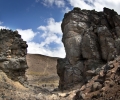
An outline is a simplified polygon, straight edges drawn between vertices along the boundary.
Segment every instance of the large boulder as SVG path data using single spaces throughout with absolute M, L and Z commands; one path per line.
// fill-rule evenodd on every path
M 0 32 L 0 69 L 5 72 L 7 76 L 11 79 L 15 81 L 18 81 L 23 84 L 27 82 L 26 75 L 25 77 L 25 72 L 28 67 L 26 61 L 27 47 L 28 47 L 25 41 L 23 41 L 23 40 L 20 35 L 19 35 L 17 31 L 13 31 L 5 29 L 1 29 Z
M 59 87 L 59 88 L 63 89 L 68 88 L 71 84 L 72 86 L 76 83 L 83 83 L 83 84 L 89 80 L 95 75 L 99 73 L 101 67 L 109 61 L 114 60 L 119 54 L 120 56 L 120 16 L 113 10 L 106 8 L 103 9 L 103 12 L 98 12 L 94 10 L 82 10 L 79 8 L 74 8 L 73 10 L 65 14 L 61 25 L 63 36 L 62 41 L 64 45 L 66 53 L 66 58 L 64 59 L 58 59 L 57 70 L 57 72 L 60 78 Z

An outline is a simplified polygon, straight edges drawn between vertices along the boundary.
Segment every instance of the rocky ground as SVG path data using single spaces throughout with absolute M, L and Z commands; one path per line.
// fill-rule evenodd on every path
M 73 89 L 73 87 L 72 87 L 67 90 L 62 90 L 64 91 L 59 90 L 57 87 L 53 86 L 50 87 L 49 85 L 43 86 L 32 83 L 24 86 L 17 81 L 14 81 L 8 78 L 6 74 L 1 70 L 0 71 L 0 100 L 120 100 L 120 62 L 120 57 L 117 57 L 114 61 L 110 61 L 107 65 L 103 65 L 99 74 L 99 75 L 94 76 L 94 77 L 81 87 L 80 87 L 81 85 L 80 84 L 76 84 Z M 93 74 L 93 72 L 90 72 L 88 73 Z M 43 84 L 47 84 L 47 81 L 46 83 Z M 29 80 L 29 77 L 28 78 Z M 33 79 L 34 81 L 34 78 Z
M 78 92 L 76 93 L 75 100 L 120 100 L 120 57 L 118 57 L 113 61 L 108 62 L 108 64 L 104 65 L 101 69 L 99 73 L 100 74 L 93 77 L 93 78 L 89 80 L 86 84 L 82 86 Z M 93 72 L 89 72 L 92 74 L 93 74 Z

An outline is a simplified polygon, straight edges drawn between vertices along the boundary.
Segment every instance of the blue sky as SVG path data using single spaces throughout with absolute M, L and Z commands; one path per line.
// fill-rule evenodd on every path
M 28 53 L 37 54 L 41 54 L 56 57 L 60 57 L 64 58 L 65 56 L 65 52 L 64 47 L 61 41 L 62 35 L 61 28 L 61 24 L 64 14 L 65 13 L 74 8 L 72 7 L 79 7 L 82 9 L 94 9 L 98 11 L 102 11 L 103 7 L 108 7 L 115 10 L 120 14 L 120 9 L 119 11 L 120 5 L 120 0 L 0 0 L 0 28 L 6 28 L 14 30 L 18 30 L 19 34 L 21 34 L 22 38 L 26 41 L 27 41 L 28 47 Z

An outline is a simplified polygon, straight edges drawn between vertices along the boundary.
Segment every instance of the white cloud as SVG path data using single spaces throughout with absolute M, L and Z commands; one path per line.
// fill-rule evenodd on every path
M 37 43 L 33 41 L 33 39 L 37 34 L 38 36 L 40 35 L 32 31 L 34 30 L 31 29 L 25 29 L 27 30 L 17 29 L 17 30 L 21 36 L 24 41 L 27 41 L 28 46 L 27 51 L 28 49 L 28 53 L 35 54 L 39 54 L 55 57 L 59 57 L 64 58 L 65 56 L 64 46 L 63 45 L 61 41 L 61 37 L 59 37 L 55 34 L 60 34 L 60 32 L 53 29 L 53 26 L 55 29 L 56 27 L 54 27 L 56 25 L 58 27 L 58 26 L 60 27 L 61 22 L 57 22 L 56 22 L 52 19 L 50 18 L 48 21 L 47 26 L 43 26 L 39 28 L 38 29 L 43 31 L 44 32 L 42 33 L 47 35 L 45 36 L 43 41 L 41 43 Z M 52 48 L 48 45 L 52 43 L 56 43 L 57 45 L 57 47 L 54 47 Z M 40 37 L 40 39 L 42 38 L 44 37 Z M 59 23 L 59 25 L 57 25 L 55 24 L 58 24 Z
M 28 42 L 31 41 L 32 41 L 32 40 L 36 34 L 36 33 L 31 30 L 33 29 L 29 29 L 23 30 L 21 29 L 17 29 L 17 30 L 22 37 L 23 40 Z
M 33 30 L 31 29 L 21 30 L 23 29 L 16 29 L 21 36 L 24 41 L 28 42 L 32 41 L 32 40 L 37 33 L 33 32 Z M 0 26 L 0 29 L 11 29 L 9 27 L 5 26 Z
M 62 33 L 61 30 L 61 21 L 59 22 L 55 22 L 55 20 L 53 18 L 49 18 L 47 22 L 47 25 L 45 26 L 39 26 L 37 29 L 44 32 L 43 33 L 41 36 L 41 37 L 45 39 L 42 43 L 41 41 L 41 45 L 43 46 L 48 45 L 51 43 L 55 43 L 60 44 L 61 42 Z
M 59 57 L 64 58 L 65 57 L 65 53 L 64 48 L 62 45 L 52 50 L 50 50 L 49 46 L 48 48 L 41 46 L 41 44 L 33 42 L 28 42 L 28 53 L 35 54 L 41 54 L 53 57 Z
M 39 54 L 41 54 L 48 55 L 45 48 L 41 47 L 39 43 L 32 42 L 28 42 L 28 53 Z
M 62 34 L 61 29 L 61 21 L 59 22 L 54 22 L 56 21 L 52 18 L 50 18 L 47 20 L 47 24 L 49 25 L 45 26 L 42 26 L 42 25 L 37 28 L 39 30 L 45 31 L 43 32 L 45 33 L 47 33 L 45 32 L 50 33 Z
M 70 8 L 66 6 L 67 7 L 63 8 L 62 12 L 65 13 L 69 12 L 70 11 L 72 10 Z
M 41 34 L 38 34 L 31 29 L 21 30 L 23 29 L 17 29 L 17 30 L 21 36 L 22 36 L 23 40 L 27 41 L 28 47 L 28 53 L 37 54 L 41 54 L 54 57 L 60 57 L 64 58 L 65 56 L 65 52 L 64 47 L 61 41 L 62 34 L 61 29 L 61 20 L 60 22 L 56 22 L 53 18 L 49 18 L 47 22 L 47 25 L 46 26 L 42 26 L 42 25 L 37 28 L 38 30 L 38 32 L 39 30 Z M 36 36 L 40 37 L 40 39 L 42 38 L 43 41 L 39 43 L 34 42 L 33 40 L 35 36 Z M 52 44 L 56 44 L 56 47 L 53 46 L 51 49 L 50 45 Z
M 68 0 L 69 4 L 74 7 L 79 7 L 83 9 L 92 9 L 92 7 L 84 2 L 84 0 Z
M 43 0 L 43 5 L 48 6 L 48 7 L 51 6 L 55 5 L 59 7 L 64 7 L 65 5 L 65 4 L 64 0 Z
M 55 20 L 53 18 L 49 18 L 47 22 L 47 25 L 45 26 L 40 26 L 37 28 L 38 30 L 43 32 L 41 36 L 41 38 L 42 38 L 45 40 L 40 43 L 41 48 L 42 47 L 44 47 L 48 49 L 46 50 L 50 52 L 48 53 L 52 56 L 66 57 L 65 56 L 65 54 L 64 47 L 61 41 L 62 36 L 61 25 L 61 21 L 59 22 L 55 22 Z M 49 45 L 51 44 L 56 44 L 57 46 L 58 47 L 51 48 Z M 52 50 L 52 52 L 51 52 L 48 50 Z
M 120 9 L 119 11 L 120 4 L 120 0 L 67 0 L 69 4 L 73 7 L 80 7 L 82 9 L 90 9 L 88 10 L 94 9 L 98 11 L 103 11 L 104 6 L 105 7 L 109 7 L 107 8 L 113 9 L 119 13 L 120 15 Z
M 9 29 L 9 27 L 4 26 L 0 26 L 0 29 Z
M 65 4 L 64 0 L 55 0 L 55 4 L 59 7 L 64 7 L 65 5 Z

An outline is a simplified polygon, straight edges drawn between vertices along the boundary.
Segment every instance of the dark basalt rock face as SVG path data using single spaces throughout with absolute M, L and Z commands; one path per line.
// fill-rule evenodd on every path
M 4 71 L 6 73 L 8 77 L 15 81 L 19 81 L 22 84 L 26 83 L 27 81 L 25 74 L 25 72 L 28 67 L 26 61 L 27 47 L 28 47 L 25 41 L 23 41 L 23 40 L 20 35 L 19 35 L 17 31 L 13 31 L 5 29 L 1 29 L 0 32 L 0 69 Z
M 82 10 L 79 8 L 74 8 L 73 10 L 65 14 L 61 26 L 63 34 L 62 42 L 63 42 L 66 52 L 66 58 L 64 59 L 58 59 L 57 66 L 57 72 L 60 78 L 59 84 L 59 88 L 62 89 L 66 89 L 72 86 L 77 83 L 81 83 L 81 86 L 90 80 L 93 76 L 98 75 L 103 65 L 110 61 L 115 59 L 116 57 L 120 55 L 120 16 L 113 10 L 106 8 L 103 9 L 103 12 L 98 12 L 94 10 Z

